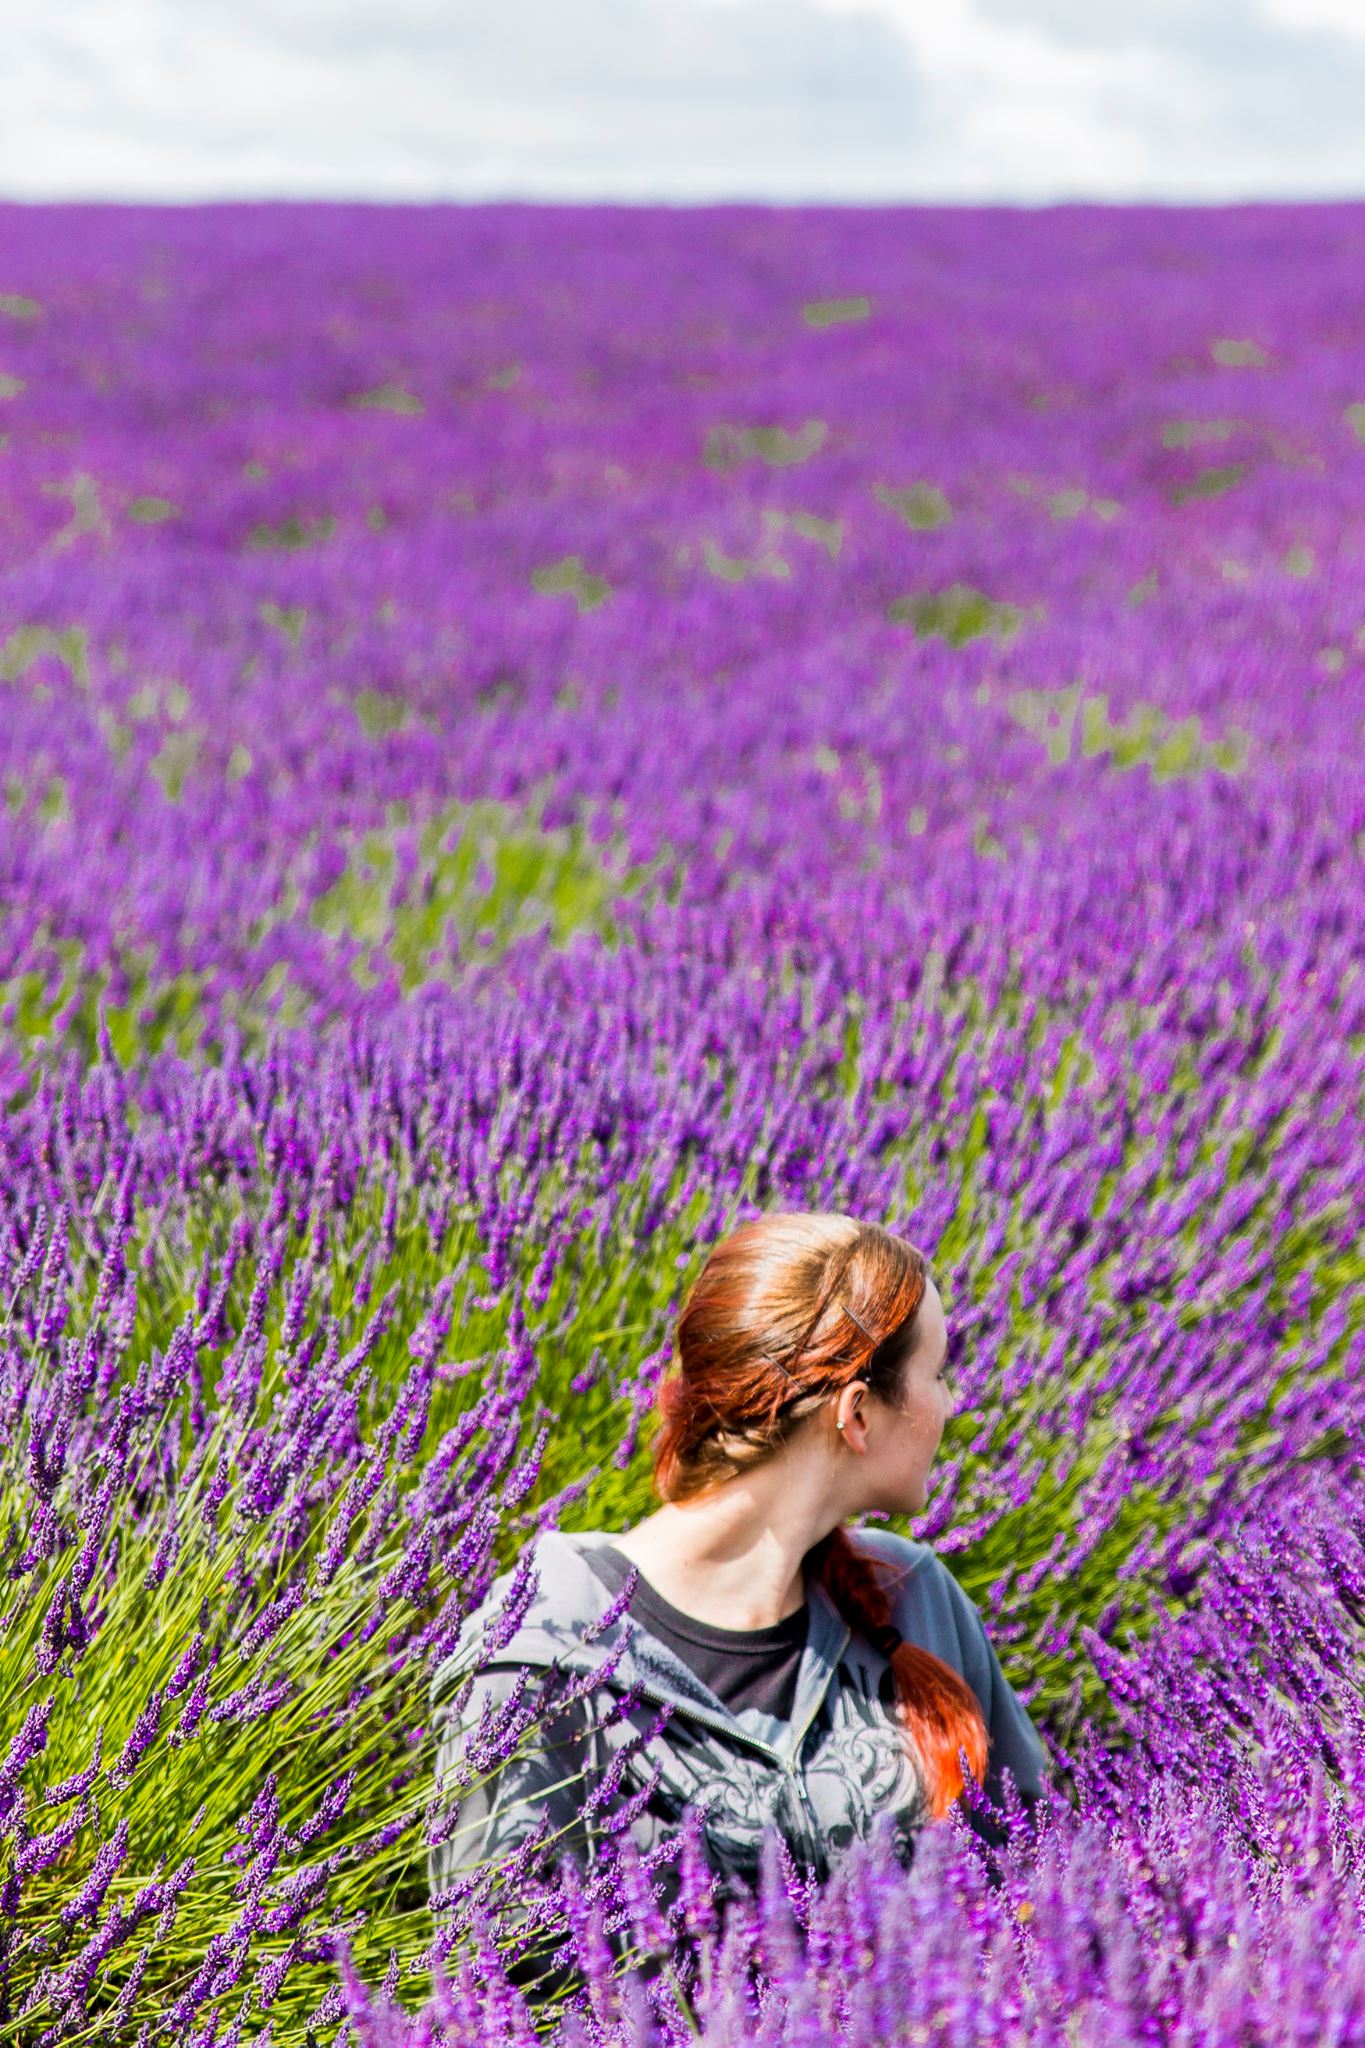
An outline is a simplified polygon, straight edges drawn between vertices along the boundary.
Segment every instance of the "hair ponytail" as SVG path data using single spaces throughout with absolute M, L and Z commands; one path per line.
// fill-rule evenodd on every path
M 772 1455 L 802 1421 L 852 1379 L 861 1378 L 881 1398 L 894 1398 L 927 1279 L 926 1261 L 916 1248 L 881 1228 L 840 1215 L 778 1212 L 741 1226 L 713 1247 L 677 1322 L 679 1371 L 662 1382 L 657 1402 L 663 1419 L 652 1444 L 656 1490 L 668 1501 L 684 1500 Z M 889 1600 L 874 1563 L 840 1524 L 808 1552 L 807 1563 L 849 1625 L 889 1656 L 899 1712 L 913 1759 L 924 1774 L 930 1817 L 942 1818 L 963 1790 L 959 1749 L 978 1783 L 984 1777 L 988 1745 L 978 1701 L 963 1677 L 935 1654 L 894 1635 Z
M 937 1655 L 899 1636 L 890 1625 L 890 1603 L 871 1560 L 855 1548 L 844 1525 L 839 1525 L 808 1554 L 808 1562 L 845 1619 L 889 1658 L 900 1716 L 924 1769 L 931 1817 L 941 1819 L 964 1789 L 958 1752 L 965 1749 L 969 1767 L 978 1784 L 985 1775 L 987 1735 L 975 1695 L 963 1677 Z

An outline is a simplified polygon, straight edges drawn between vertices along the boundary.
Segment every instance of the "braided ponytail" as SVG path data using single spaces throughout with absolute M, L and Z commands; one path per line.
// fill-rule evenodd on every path
M 941 1819 L 964 1789 L 958 1753 L 963 1748 L 972 1774 L 979 1784 L 986 1770 L 987 1738 L 976 1696 L 959 1673 L 933 1653 L 899 1636 L 890 1623 L 890 1603 L 869 1557 L 855 1549 L 844 1526 L 839 1525 L 807 1555 L 815 1573 L 846 1620 L 890 1661 L 900 1717 L 925 1771 L 931 1817 Z
M 882 1228 L 840 1215 L 778 1212 L 741 1226 L 713 1248 L 683 1307 L 677 1326 L 679 1370 L 661 1384 L 658 1403 L 662 1419 L 653 1444 L 655 1488 L 664 1501 L 682 1501 L 772 1456 L 801 1423 L 853 1379 L 862 1379 L 877 1396 L 893 1400 L 928 1276 L 921 1252 Z M 959 1749 L 978 1783 L 986 1773 L 987 1737 L 978 1702 L 966 1680 L 942 1659 L 897 1635 L 876 1565 L 840 1524 L 811 1549 L 805 1561 L 850 1626 L 889 1658 L 906 1745 L 925 1776 L 930 1817 L 941 1819 L 964 1789 Z

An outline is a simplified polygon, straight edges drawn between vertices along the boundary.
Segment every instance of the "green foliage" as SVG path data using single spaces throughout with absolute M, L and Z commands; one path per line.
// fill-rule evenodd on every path
M 878 484 L 874 488 L 874 495 L 878 501 L 895 512 L 912 531 L 932 531 L 948 525 L 952 518 L 952 507 L 946 495 L 937 485 L 920 481 L 897 489 Z
M 31 623 L 14 628 L 0 650 L 0 681 L 12 682 L 22 679 L 32 665 L 44 655 L 50 654 L 64 665 L 77 688 L 84 692 L 89 686 L 88 644 L 86 632 L 79 627 L 53 628 L 45 624 Z
M 120 2038 L 134 2039 L 143 2018 L 160 2022 L 203 1962 L 208 1943 L 236 1922 L 253 1863 L 241 1847 L 251 1806 L 274 1785 L 280 1824 L 292 1833 L 319 1813 L 326 1791 L 355 1773 L 343 1813 L 273 1874 L 275 1892 L 336 1857 L 312 1888 L 327 1914 L 382 1972 L 392 1947 L 416 1957 L 431 1939 L 425 1889 L 424 1811 L 434 1791 L 421 1702 L 424 1674 L 406 1661 L 403 1642 L 449 1593 L 437 1558 L 417 1608 L 380 1590 L 411 1536 L 397 1504 L 421 1467 L 399 1439 L 379 1467 L 386 1477 L 330 1567 L 327 1547 L 347 1526 L 341 1488 L 319 1509 L 318 1490 L 337 1459 L 336 1416 L 322 1417 L 298 1474 L 295 1541 L 281 1553 L 278 1526 L 252 1506 L 253 1442 L 299 1381 L 289 1368 L 323 1313 L 334 1314 L 343 1351 L 357 1344 L 373 1317 L 357 1297 L 358 1260 L 380 1237 L 381 1185 L 370 1182 L 355 1206 L 349 1241 L 333 1247 L 318 1305 L 292 1350 L 281 1340 L 285 1304 L 310 1245 L 292 1240 L 265 1316 L 265 1370 L 252 1404 L 212 1402 L 227 1350 L 202 1347 L 196 1366 L 211 1415 L 206 1435 L 193 1424 L 194 1384 L 139 1438 L 124 1511 L 115 1503 L 97 1573 L 102 1624 L 91 1645 L 44 1679 L 37 1671 L 39 1629 L 75 1555 L 67 1546 L 10 1575 L 10 1625 L 0 1636 L 0 1697 L 12 1726 L 46 1690 L 54 1695 L 42 1770 L 50 1786 L 87 1767 L 102 1728 L 104 1773 L 82 1824 L 56 1864 L 28 1880 L 7 1955 L 11 2017 L 0 2020 L 0 2041 L 28 2042 L 58 2015 L 45 1999 L 19 2014 L 42 1969 L 63 1962 L 60 1909 L 87 1871 L 96 1845 L 126 1822 L 129 1849 L 109 1896 L 126 1910 L 149 1880 L 195 1860 L 170 1939 L 153 1944 L 137 1982 L 137 1941 L 115 1952 L 94 2000 L 102 2012 L 123 1992 Z M 392 1286 L 395 1316 L 371 1347 L 371 1374 L 355 1374 L 358 1424 L 375 1446 L 409 1369 L 408 1340 L 441 1276 L 481 1279 L 466 1224 L 434 1244 L 410 1195 L 391 1256 L 370 1267 L 378 1299 Z M 190 1202 L 173 1237 L 144 1212 L 130 1256 L 145 1270 L 127 1354 L 129 1374 L 196 1326 L 196 1282 L 204 1256 L 221 1261 L 235 1217 L 229 1202 Z M 309 2017 L 335 1979 L 330 1963 L 292 1967 L 271 2012 L 277 2041 L 304 2045 Z M 0 1513 L 19 1545 L 34 1503 L 19 1446 L 0 1452 Z M 166 1682 L 203 1632 L 218 1655 L 200 1717 L 190 1710 L 191 1688 L 168 1695 Z M 432 1408 L 428 1442 L 474 1398 L 469 1380 L 448 1380 Z M 250 1685 L 285 1691 L 271 1710 L 221 1718 L 223 1704 Z M 258 1641 L 251 1628 L 287 1587 L 305 1582 L 307 1598 Z M 254 1937 L 254 1985 L 292 1943 L 287 1929 Z M 118 1762 L 140 1717 L 150 1710 L 156 1731 L 140 1762 L 123 1772 Z M 82 1328 L 90 1326 L 92 1262 L 71 1290 Z M 67 1474 L 53 1503 L 58 1523 L 75 1521 L 75 1475 Z M 464 1301 L 459 1319 L 466 1338 L 496 1325 Z M 399 1823 L 402 1830 L 377 1862 L 371 1844 L 376 1828 Z M 176 1456 L 180 1474 L 156 1513 L 165 1457 Z M 228 1296 L 235 1323 L 246 1315 L 247 1286 L 239 1279 Z M 97 1444 L 82 1483 L 93 1493 L 104 1458 Z M 95 2025 L 62 2036 L 75 2042 L 102 2038 Z M 195 1678 L 211 1670 L 201 1652 Z
M 89 966 L 80 940 L 58 937 L 49 942 L 58 960 L 55 973 L 28 969 L 0 984 L 0 1013 L 10 1040 L 22 1046 L 30 1057 L 76 1049 L 85 1063 L 97 1057 L 99 1022 L 103 1014 L 117 1060 L 129 1068 L 167 1049 L 186 1057 L 215 1049 L 207 1035 L 203 1006 L 204 979 L 188 973 L 166 978 L 157 974 L 151 954 L 145 949 L 121 947 L 115 968 Z M 266 1033 L 262 1019 L 259 1043 L 263 1046 Z
M 1246 462 L 1234 462 L 1226 465 L 1206 467 L 1189 480 L 1173 487 L 1169 494 L 1172 503 L 1177 505 L 1219 496 L 1234 488 L 1242 481 L 1247 469 Z
M 792 573 L 790 566 L 780 555 L 768 552 L 758 558 L 727 557 L 709 537 L 703 541 L 703 556 L 706 567 L 711 574 L 726 581 L 741 582 L 756 577 L 771 577 L 780 580 L 789 580 Z
M 413 721 L 411 707 L 406 699 L 379 690 L 363 689 L 357 693 L 352 702 L 358 720 L 367 737 L 378 738 L 390 732 L 403 729 Z
M 1007 643 L 1016 635 L 1026 615 L 1020 608 L 993 600 L 971 586 L 955 584 L 942 591 L 909 593 L 888 606 L 888 617 L 894 621 L 911 623 L 921 637 L 939 636 L 955 648 L 980 635 L 992 635 Z
M 807 302 L 802 309 L 802 316 L 807 325 L 816 328 L 865 320 L 869 317 L 872 309 L 871 299 L 866 296 L 851 297 Z
M 182 516 L 181 508 L 168 499 L 152 495 L 137 496 L 128 502 L 128 514 L 134 521 L 151 524 L 163 523 Z
M 295 649 L 300 645 L 308 618 L 308 610 L 302 606 L 283 606 L 271 600 L 261 602 L 257 613 L 263 624 L 281 632 Z
M 717 424 L 707 434 L 703 459 L 708 467 L 728 471 L 753 458 L 775 467 L 793 466 L 808 460 L 826 441 L 828 429 L 824 421 L 810 418 L 796 432 L 772 425 L 743 428 L 727 423 Z
M 604 578 L 586 572 L 580 555 L 572 554 L 552 564 L 543 565 L 532 571 L 531 580 L 533 587 L 543 594 L 569 594 L 574 597 L 580 613 L 596 608 L 610 595 L 611 586 Z
M 46 1688 L 55 1696 L 41 1773 L 52 1786 L 90 1765 L 96 1728 L 104 1728 L 99 1796 L 56 1864 L 27 1884 L 8 1953 L 12 2013 L 66 1955 L 49 1944 L 62 1906 L 87 1873 L 97 1844 L 128 1823 L 128 1853 L 108 1896 L 126 1911 L 146 1883 L 196 1859 L 171 1933 L 155 1946 L 139 1979 L 133 1941 L 100 1974 L 92 2007 L 104 2016 L 123 1993 L 118 2038 L 133 2040 L 143 2019 L 160 2020 L 203 1963 L 208 1943 L 236 1923 L 253 1860 L 242 1851 L 250 1808 L 274 1786 L 280 1824 L 292 1832 L 316 1814 L 329 1787 L 355 1773 L 345 1813 L 273 1874 L 269 1898 L 309 1871 L 319 1872 L 305 1925 L 343 1928 L 367 1974 L 422 1957 L 430 1942 L 424 1826 L 435 1788 L 425 1702 L 430 1665 L 403 1648 L 454 1593 L 438 1547 L 421 1593 L 411 1602 L 381 1591 L 415 1531 L 404 1509 L 429 1456 L 495 1381 L 540 1232 L 590 1192 L 601 1197 L 600 1221 L 571 1240 L 529 1333 L 542 1368 L 517 1443 L 502 1442 L 508 1471 L 541 1430 L 553 1433 L 533 1492 L 496 1486 L 495 1567 L 511 1566 L 544 1504 L 570 1492 L 564 1526 L 622 1526 L 651 1504 L 646 1460 L 619 1458 L 653 1384 L 639 1363 L 661 1346 L 691 1263 L 706 1195 L 682 1196 L 686 1165 L 610 1189 L 610 1162 L 593 1146 L 543 1182 L 514 1280 L 491 1293 L 475 1215 L 449 1203 L 429 1152 L 422 1168 L 405 1156 L 390 1202 L 382 1173 L 368 1176 L 343 1208 L 316 1212 L 307 1232 L 288 1223 L 262 1326 L 263 1375 L 248 1406 L 222 1380 L 250 1306 L 251 1260 L 239 1267 L 224 1296 L 225 1337 L 198 1344 L 194 1374 L 140 1443 L 124 1506 L 115 1501 L 100 1567 L 102 1627 L 87 1648 L 45 1681 L 34 1676 L 39 1630 L 74 1555 L 63 1546 L 9 1579 L 19 1619 L 0 1635 L 0 1698 L 14 1722 Z M 392 1443 L 334 1572 L 322 1569 L 327 1548 L 345 1527 L 343 1491 L 322 1484 L 354 1439 L 332 1406 L 301 1434 L 311 1454 L 290 1481 L 297 1510 L 288 1547 L 252 1503 L 255 1446 L 286 1403 L 303 1398 L 319 1338 L 365 1362 L 353 1375 L 356 1426 L 375 1447 L 412 1368 L 411 1341 L 442 1284 L 456 1290 L 419 1439 Z M 261 1231 L 274 1184 L 258 1147 L 250 1192 L 192 1190 L 161 1212 L 139 1206 L 126 1266 L 137 1275 L 136 1312 L 116 1344 L 129 1377 L 205 1326 L 198 1299 L 204 1274 L 218 1271 L 245 1216 Z M 330 1960 L 303 1955 L 269 2010 L 276 2048 L 307 2048 L 309 2019 L 336 1978 Z M 0 1511 L 21 1551 L 33 1505 L 22 1435 L 0 1447 Z M 168 1697 L 167 1680 L 203 1629 L 218 1657 L 200 1719 L 186 1714 L 188 1688 Z M 70 1327 L 90 1328 L 99 1259 L 77 1245 L 68 1292 Z M 255 1718 L 216 1720 L 216 1710 L 251 1683 L 285 1690 L 283 1700 Z M 247 1981 L 257 1991 L 291 1944 L 289 1929 L 255 1936 Z M 0 2042 L 25 2043 L 57 2014 L 41 1997 L 21 2018 L 0 2019 Z M 142 1759 L 125 1773 L 118 1760 L 150 1702 L 155 1731 Z M 308 1595 L 260 1642 L 251 1627 L 301 1581 Z M 286 1342 L 286 1306 L 312 1274 L 307 1310 Z M 75 1521 L 75 1471 L 55 1496 L 58 1522 Z M 225 2021 L 242 2009 L 240 1988 L 219 2007 Z M 104 2039 L 96 2020 L 71 2041 Z M 99 1485 L 100 1450 L 81 1483 Z M 374 1845 L 379 1826 L 398 1830 L 386 1847 Z
M 291 515 L 283 521 L 273 526 L 267 522 L 258 523 L 252 530 L 248 540 L 248 547 L 255 550 L 273 550 L 294 551 L 320 543 L 330 538 L 336 530 L 337 520 L 330 515 L 306 521 L 298 515 Z
M 197 763 L 202 737 L 194 728 L 167 732 L 157 753 L 149 764 L 151 772 L 160 784 L 167 800 L 174 803 L 179 801 L 187 779 Z
M 395 821 L 356 840 L 346 872 L 301 913 L 349 953 L 353 979 L 367 989 L 395 970 L 406 992 L 433 980 L 454 982 L 462 960 L 498 958 L 518 939 L 547 930 L 552 944 L 564 947 L 579 933 L 592 933 L 610 947 L 621 942 L 615 909 L 624 899 L 665 893 L 674 902 L 681 884 L 667 851 L 649 863 L 620 867 L 620 839 L 594 846 L 582 824 L 548 829 L 541 823 L 544 790 L 522 808 L 487 800 L 449 808 L 414 828 Z M 212 1062 L 222 1057 L 224 1023 L 233 1020 L 248 1050 L 263 1050 L 273 1030 L 302 1023 L 306 1001 L 281 962 L 256 981 L 225 986 L 202 974 L 166 972 L 150 949 L 121 943 L 111 964 L 92 963 L 79 939 L 48 932 L 34 943 L 48 943 L 55 958 L 48 969 L 29 968 L 0 983 L 0 1016 L 11 1039 L 39 1064 L 76 1050 L 84 1064 L 97 1056 L 100 1015 L 107 1023 L 116 1059 L 128 1068 L 165 1052 Z M 199 737 L 193 730 L 171 730 L 151 765 L 170 800 L 176 800 L 197 756 Z M 370 732 L 390 730 L 396 700 L 375 693 L 356 709 Z M 59 822 L 70 806 L 64 783 L 54 778 L 33 811 L 41 823 Z M 183 712 L 181 685 L 154 693 L 153 707 Z M 238 745 L 226 765 L 229 778 L 240 779 L 252 766 L 249 751 Z M 5 798 L 12 812 L 30 799 L 22 784 L 13 779 Z M 398 846 L 405 835 L 415 843 L 415 863 L 400 872 Z M 272 926 L 301 911 L 295 902 L 253 934 L 258 945 Z M 9 1108 L 31 1093 L 32 1079 Z
M 1253 340 L 1225 339 L 1215 339 L 1210 345 L 1210 353 L 1214 361 L 1221 367 L 1238 368 L 1263 368 L 1269 366 L 1270 358 L 1266 351 Z
M 785 512 L 776 508 L 765 508 L 763 516 L 765 524 L 780 532 L 787 530 L 806 540 L 823 547 L 832 560 L 837 560 L 841 551 L 845 530 L 844 522 L 839 520 L 825 520 L 816 515 L 801 511 Z
M 1250 423 L 1237 417 L 1206 420 L 1184 420 L 1169 422 L 1163 426 L 1161 435 L 1162 445 L 1167 448 L 1186 448 L 1225 441 L 1248 427 Z
M 579 825 L 547 829 L 540 823 L 541 796 L 525 812 L 490 800 L 452 806 L 417 828 L 395 826 L 366 834 L 354 849 L 346 871 L 310 908 L 311 921 L 336 939 L 355 943 L 352 971 L 361 987 L 374 986 L 382 967 L 395 968 L 406 993 L 433 979 L 453 980 L 460 962 L 477 949 L 479 958 L 497 957 L 518 939 L 549 929 L 554 945 L 563 946 L 579 931 L 594 931 L 610 946 L 620 939 L 611 908 L 619 899 L 643 892 L 668 864 L 668 858 L 614 873 Z M 397 848 L 402 835 L 415 839 L 415 859 L 401 874 Z M 369 959 L 381 955 L 378 969 Z
M 424 414 L 426 409 L 421 399 L 397 383 L 387 382 L 374 389 L 354 395 L 346 402 L 354 409 L 384 410 L 402 415 L 416 416 Z
M 613 947 L 621 940 L 614 907 L 627 897 L 650 897 L 662 889 L 675 901 L 680 879 L 666 879 L 672 854 L 616 871 L 620 841 L 593 847 L 582 824 L 547 829 L 540 822 L 544 792 L 523 809 L 491 801 L 451 806 L 416 828 L 392 823 L 359 839 L 346 872 L 307 908 L 308 921 L 354 953 L 351 973 L 362 987 L 373 987 L 386 969 L 396 969 L 405 990 L 435 979 L 454 982 L 461 957 L 495 958 L 518 939 L 547 929 L 557 947 L 586 931 Z M 149 948 L 120 944 L 112 965 L 93 965 L 79 939 L 46 935 L 54 960 L 48 970 L 28 969 L 0 984 L 0 1015 L 11 1039 L 37 1062 L 76 1052 L 84 1064 L 98 1056 L 98 1026 L 103 1015 L 119 1062 L 128 1068 L 166 1052 L 211 1063 L 223 1057 L 223 1022 L 231 1017 L 249 1051 L 264 1051 L 271 1031 L 303 1023 L 305 1000 L 281 964 L 255 984 L 222 986 L 197 973 L 167 974 Z M 151 766 L 174 800 L 199 744 L 193 731 L 171 731 Z M 65 785 L 54 779 L 34 811 L 43 824 L 65 815 Z M 415 840 L 415 865 L 400 878 L 397 847 L 405 831 Z M 226 770 L 234 779 L 251 770 L 250 752 L 237 744 Z M 29 801 L 23 784 L 12 784 L 5 795 L 11 810 Z M 371 729 L 384 729 L 393 698 L 383 698 Z M 31 1082 L 8 1106 L 12 1111 L 31 1091 Z
M 1044 741 L 1052 765 L 1062 765 L 1072 758 L 1079 716 L 1080 753 L 1084 759 L 1107 753 L 1116 770 L 1149 765 L 1158 781 L 1217 769 L 1238 774 L 1246 765 L 1252 736 L 1236 727 L 1222 740 L 1205 740 L 1199 716 L 1176 721 L 1158 707 L 1142 703 L 1135 705 L 1122 725 L 1109 720 L 1107 694 L 1083 695 L 1079 682 L 1063 690 L 1018 690 L 1008 698 L 1008 708 L 1015 721 Z
M 1112 521 L 1123 509 L 1117 500 L 1094 495 L 1083 486 L 1072 485 L 1051 489 L 1026 476 L 1015 474 L 1008 478 L 1009 487 L 1016 495 L 1040 501 L 1052 517 L 1059 522 L 1068 522 L 1088 513 L 1104 522 Z

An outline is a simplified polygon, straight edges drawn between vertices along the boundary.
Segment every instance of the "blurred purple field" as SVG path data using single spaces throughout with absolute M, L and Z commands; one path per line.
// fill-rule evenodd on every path
M 423 1683 L 493 1581 L 539 1527 L 619 1528 L 650 1506 L 648 1442 L 674 1314 L 711 1241 L 755 1208 L 837 1208 L 895 1228 L 934 1258 L 965 1363 L 931 1510 L 918 1524 L 977 1602 L 1055 1761 L 1056 1807 L 986 1885 L 970 1842 L 938 1828 L 908 1875 L 866 1845 L 813 1901 L 770 1872 L 749 1922 L 711 1931 L 698 1985 L 607 1974 L 604 1933 L 658 1949 L 641 1872 L 603 1869 L 572 1932 L 589 1984 L 565 2043 L 1220 2044 L 1365 2042 L 1365 1620 L 1362 859 L 1365 848 L 1365 208 L 714 209 L 230 206 L 0 208 L 0 2042 L 476 2042 L 537 2038 L 497 1954 L 498 1872 L 435 1946 L 422 1880 L 434 1798 Z

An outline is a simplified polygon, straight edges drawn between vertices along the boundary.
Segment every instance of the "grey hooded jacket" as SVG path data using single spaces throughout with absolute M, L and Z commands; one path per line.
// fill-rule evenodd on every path
M 617 1532 L 546 1531 L 532 1545 L 537 1588 L 515 1634 L 486 1661 L 477 1650 L 512 1581 L 504 1571 L 466 1623 L 456 1652 L 435 1671 L 430 1692 L 442 1783 L 459 1762 L 485 1711 L 508 1700 L 522 1671 L 590 1673 L 626 1638 L 608 1687 L 587 1688 L 505 1763 L 484 1775 L 461 1795 L 456 1833 L 430 1853 L 432 1904 L 463 1875 L 510 1856 L 545 1814 L 553 1834 L 550 1855 L 572 1854 L 585 1868 L 619 1809 L 658 1771 L 658 1781 L 628 1823 L 641 1851 L 654 1851 L 691 1804 L 703 1808 L 706 1859 L 722 1878 L 721 1893 L 756 1883 L 763 1830 L 773 1822 L 800 1863 L 823 1878 L 849 1842 L 866 1836 L 879 1813 L 892 1814 L 896 1839 L 909 1845 L 927 1817 L 922 1776 L 911 1758 L 894 1702 L 888 1660 L 845 1621 L 821 1583 L 808 1578 L 809 1626 L 790 1722 L 751 1707 L 734 1713 L 663 1643 L 627 1612 L 589 1642 L 582 1634 L 613 1602 L 586 1559 L 589 1546 L 613 1541 Z M 990 1742 L 985 1790 L 998 1799 L 1005 1769 L 1026 1800 L 1038 1794 L 1047 1772 L 1046 1754 L 1026 1711 L 1006 1679 L 977 1609 L 930 1546 L 881 1529 L 857 1528 L 850 1540 L 880 1560 L 894 1626 L 903 1637 L 933 1652 L 964 1676 L 979 1700 Z M 619 1783 L 594 1811 L 583 1813 L 583 1800 L 625 1750 Z M 473 1665 L 479 1674 L 458 1715 L 451 1701 Z M 673 1710 L 661 1732 L 643 1741 L 666 1702 Z

